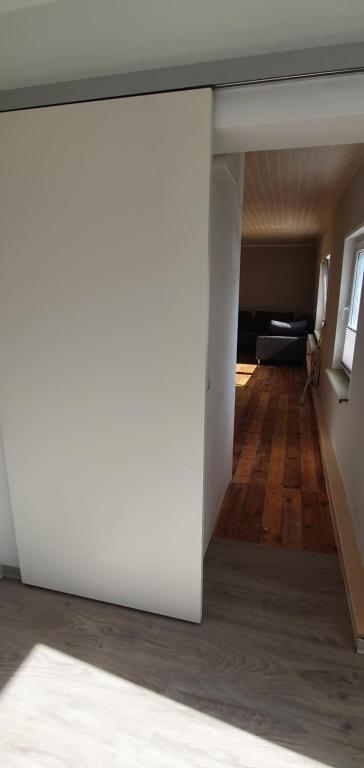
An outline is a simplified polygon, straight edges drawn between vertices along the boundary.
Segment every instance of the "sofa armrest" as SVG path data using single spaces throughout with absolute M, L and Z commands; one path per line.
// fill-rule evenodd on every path
M 305 358 L 306 344 L 306 336 L 291 337 L 287 336 L 281 336 L 259 335 L 256 341 L 256 357 L 258 361 L 265 360 L 270 360 L 280 362 L 299 363 L 303 363 Z

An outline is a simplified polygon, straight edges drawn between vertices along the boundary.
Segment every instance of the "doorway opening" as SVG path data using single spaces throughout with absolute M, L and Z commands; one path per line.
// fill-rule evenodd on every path
M 233 466 L 232 478 L 225 495 L 214 532 L 215 536 L 266 545 L 325 553 L 336 553 L 336 547 L 319 443 L 317 423 L 310 388 L 302 405 L 300 399 L 308 373 L 312 352 L 317 345 L 325 320 L 330 258 L 327 243 L 327 234 L 337 207 L 346 189 L 364 162 L 364 144 L 339 144 L 326 146 L 246 152 L 242 218 L 238 332 L 235 387 L 235 412 Z

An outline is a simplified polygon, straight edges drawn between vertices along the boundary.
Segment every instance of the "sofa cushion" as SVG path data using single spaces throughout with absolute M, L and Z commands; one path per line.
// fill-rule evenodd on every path
M 302 313 L 295 318 L 297 320 L 306 320 L 307 322 L 307 329 L 310 334 L 314 331 L 314 324 L 312 319 L 311 316 L 306 313 Z
M 255 331 L 239 331 L 238 335 L 237 344 L 237 349 L 238 353 L 247 353 L 251 354 L 255 352 L 256 339 L 257 335 Z
M 265 311 L 257 310 L 255 317 L 255 326 L 258 333 L 265 332 L 269 332 L 269 326 L 271 321 L 273 320 L 285 322 L 294 321 L 294 312 L 285 312 Z
M 243 310 L 239 310 L 238 321 L 238 328 L 239 332 L 242 331 L 252 331 L 255 327 L 255 323 L 252 311 Z
M 269 327 L 269 334 L 276 336 L 284 336 L 297 337 L 306 335 L 308 331 L 308 323 L 307 319 L 286 322 L 278 320 L 271 320 Z

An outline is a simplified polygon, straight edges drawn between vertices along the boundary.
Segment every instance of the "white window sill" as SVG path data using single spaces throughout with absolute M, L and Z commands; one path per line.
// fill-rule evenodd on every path
M 326 369 L 325 372 L 329 381 L 331 387 L 336 396 L 339 403 L 348 402 L 349 398 L 349 393 L 350 381 L 348 377 L 345 373 L 343 369 Z

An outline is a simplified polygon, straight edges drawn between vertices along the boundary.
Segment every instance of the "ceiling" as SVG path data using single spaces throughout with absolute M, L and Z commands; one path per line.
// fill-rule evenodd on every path
M 264 0 L 101 0 L 0 0 L 0 89 L 145 69 L 236 57 L 246 55 L 360 41 L 364 39 L 363 0 Z
M 364 160 L 364 144 L 347 145 L 252 152 L 245 154 L 245 179 L 242 226 L 242 238 L 244 242 L 293 242 L 317 239 L 321 236 L 328 218 L 335 208 L 348 183 L 359 166 Z

